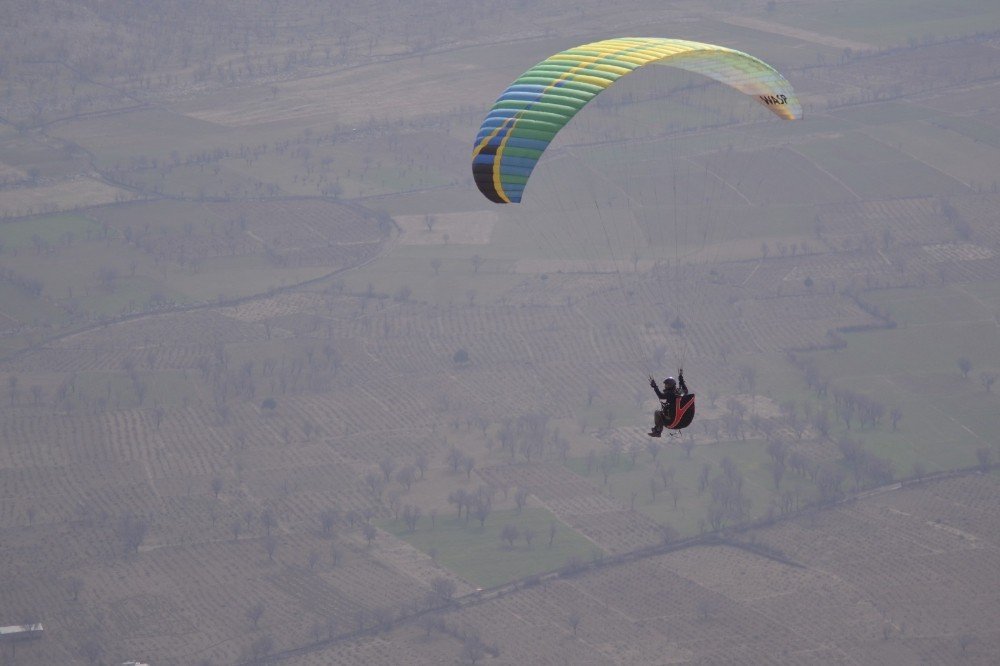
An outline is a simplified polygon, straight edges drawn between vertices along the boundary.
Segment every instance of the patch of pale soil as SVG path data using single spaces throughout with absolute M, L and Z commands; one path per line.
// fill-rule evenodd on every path
M 444 245 L 448 244 L 469 245 L 484 245 L 489 243 L 493 229 L 497 219 L 497 213 L 490 211 L 471 211 L 465 212 L 428 215 L 400 215 L 393 218 L 402 230 L 399 243 L 403 245 Z
M 319 295 L 312 293 L 287 293 L 276 297 L 251 301 L 234 306 L 221 308 L 217 311 L 222 315 L 246 322 L 258 322 L 277 317 L 316 311 L 323 306 L 323 298 Z
M 95 179 L 87 177 L 79 177 L 57 183 L 0 191 L 0 211 L 7 214 L 18 215 L 47 212 L 55 212 L 115 202 L 121 200 L 128 200 L 139 198 L 129 191 L 117 188 Z
M 10 183 L 19 182 L 25 180 L 27 176 L 25 172 L 13 166 L 0 162 L 0 183 Z
M 928 255 L 933 262 L 966 261 L 994 258 L 995 252 L 990 248 L 969 243 L 947 243 L 923 246 L 922 250 Z
M 974 545 L 976 545 L 978 541 L 978 537 L 975 535 L 945 524 L 935 521 L 925 521 L 925 523 L 933 528 L 941 530 L 960 538 L 968 541 Z

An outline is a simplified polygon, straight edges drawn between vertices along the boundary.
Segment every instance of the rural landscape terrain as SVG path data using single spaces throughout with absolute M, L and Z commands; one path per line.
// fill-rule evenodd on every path
M 1000 656 L 1000 144 L 1000 5 L 993 0 L 779 0 L 564 2 L 225 0 L 9 0 L 0 7 L 0 622 L 0 664 L 493 664 L 997 664 Z M 804 118 L 786 123 L 738 92 L 678 70 L 650 66 L 614 84 L 564 129 L 543 156 L 520 205 L 493 205 L 478 192 L 469 167 L 473 138 L 495 98 L 520 73 L 551 54 L 584 42 L 639 34 L 724 44 L 772 63 L 796 87 Z M 649 386 L 681 368 L 698 401 L 694 424 L 670 437 L 647 437 L 658 402 Z

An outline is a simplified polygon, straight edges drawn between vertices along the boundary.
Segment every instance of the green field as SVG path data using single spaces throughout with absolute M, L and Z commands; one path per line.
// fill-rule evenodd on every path
M 601 549 L 542 508 L 525 508 L 519 515 L 513 510 L 495 511 L 490 514 L 481 528 L 475 519 L 459 520 L 451 513 L 437 517 L 435 528 L 431 529 L 429 517 L 422 518 L 415 532 L 409 532 L 401 521 L 383 523 L 380 527 L 405 540 L 425 553 L 436 551 L 436 561 L 479 587 L 492 587 L 509 581 L 562 567 L 571 556 L 586 560 Z M 536 534 L 530 548 L 521 537 L 511 547 L 500 538 L 501 529 L 508 524 L 514 525 L 522 534 L 525 529 L 532 529 Z M 557 527 L 552 546 L 548 546 L 550 526 L 555 523 Z
M 976 463 L 975 450 L 983 446 L 997 447 L 995 434 L 1000 428 L 1000 396 L 997 391 L 987 392 L 979 377 L 982 372 L 1000 373 L 1000 338 L 994 316 L 997 297 L 997 282 L 966 286 L 876 292 L 866 296 L 873 303 L 890 308 L 899 325 L 896 329 L 847 334 L 848 347 L 844 350 L 821 352 L 814 355 L 822 370 L 832 377 L 834 386 L 852 389 L 902 409 L 904 416 L 895 434 L 884 424 L 876 430 L 858 430 L 856 423 L 851 434 L 862 439 L 874 453 L 892 459 L 898 475 L 909 476 L 916 461 L 933 470 L 972 466 Z M 962 378 L 957 361 L 964 356 L 973 364 L 968 378 Z M 845 431 L 841 422 L 834 431 L 834 438 Z
M 39 247 L 58 246 L 97 236 L 100 231 L 100 223 L 84 215 L 64 214 L 50 216 L 34 217 L 0 223 L 0 241 L 5 253 L 9 255 L 11 250 L 18 250 Z

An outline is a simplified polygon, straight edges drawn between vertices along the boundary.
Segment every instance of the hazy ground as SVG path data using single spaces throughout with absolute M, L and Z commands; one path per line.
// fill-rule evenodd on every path
M 418 3 L 210 2 L 196 5 L 156 3 L 6 3 L 0 16 L 0 626 L 42 621 L 44 638 L 1 645 L 3 663 L 422 663 L 993 663 L 1000 652 L 997 524 L 1000 343 L 1000 232 L 996 175 L 1000 170 L 1000 9 L 992 2 L 733 2 L 709 11 L 695 3 L 638 3 L 626 10 L 599 3 Z M 541 162 L 521 206 L 493 206 L 476 191 L 468 167 L 471 139 L 494 98 L 517 74 L 554 51 L 585 41 L 635 34 L 683 37 L 734 46 L 776 65 L 800 92 L 805 119 L 784 124 L 739 96 L 662 68 L 622 79 L 561 133 Z M 699 400 L 697 421 L 683 437 L 654 442 L 645 435 L 655 403 L 645 376 L 666 376 L 682 363 Z

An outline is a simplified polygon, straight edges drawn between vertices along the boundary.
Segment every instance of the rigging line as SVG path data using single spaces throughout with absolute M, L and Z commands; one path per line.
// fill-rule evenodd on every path
M 594 196 L 594 202 L 599 221 L 604 234 L 611 258 L 614 272 L 621 296 L 627 302 L 632 301 L 627 296 L 627 290 L 625 284 L 608 230 L 603 211 L 600 206 L 595 191 Z M 621 334 L 624 338 L 623 342 L 630 347 L 630 355 L 635 360 L 629 364 L 643 365 L 638 359 L 644 358 L 644 351 L 642 347 L 641 340 L 637 335 L 634 339 L 630 330 L 628 317 L 622 317 L 618 322 L 623 325 Z M 630 308 L 626 307 L 624 311 L 628 312 Z
M 627 291 L 620 267 L 620 261 L 616 255 L 605 215 L 605 211 L 600 204 L 597 197 L 598 192 L 597 188 L 591 188 L 597 220 L 603 233 L 605 243 L 608 248 L 613 268 L 622 298 L 626 297 Z M 626 210 L 629 202 L 638 204 L 627 190 L 614 180 L 590 166 L 586 161 L 581 161 L 586 170 L 599 179 L 611 185 L 625 196 Z M 632 356 L 637 359 L 644 359 L 646 355 L 641 339 L 641 335 L 633 339 L 626 325 L 624 342 L 631 347 Z M 621 237 L 617 226 L 612 219 L 612 225 L 615 229 L 616 242 L 621 245 Z M 595 256 L 595 270 L 601 273 L 599 261 Z M 614 213 L 614 207 L 609 200 L 608 211 Z M 639 360 L 633 362 L 640 366 L 645 366 Z M 620 148 L 614 146 L 611 150 L 619 150 Z M 623 323 L 628 323 L 626 318 Z
M 676 289 L 681 275 L 680 269 L 679 236 L 679 226 L 680 222 L 678 208 L 677 175 L 676 168 L 672 168 L 672 197 L 674 232 L 674 266 L 672 272 L 675 278 L 672 280 L 674 289 Z M 680 349 L 677 355 L 680 360 L 680 365 L 683 366 L 686 356 L 686 345 L 682 339 Z
M 678 229 L 679 225 L 677 187 L 677 176 L 676 171 L 673 171 L 672 187 L 673 197 L 672 195 L 673 205 L 673 221 L 674 231 L 673 235 L 674 247 L 674 271 L 676 276 L 676 271 L 679 264 L 679 248 Z
M 560 269 L 560 260 L 569 261 L 572 255 L 567 234 L 560 234 L 560 225 L 564 224 L 562 217 L 566 210 L 560 187 L 554 187 L 551 182 L 545 180 L 545 173 L 540 184 L 544 186 L 544 192 L 536 192 L 535 200 L 540 203 L 539 214 L 546 217 L 545 222 L 537 221 L 531 227 L 537 231 L 537 236 L 545 240 L 545 246 L 551 249 L 556 261 L 553 267 L 558 273 Z M 571 164 L 577 161 L 573 155 L 568 155 Z M 551 202 L 557 202 L 554 207 Z M 528 212 L 534 212 L 530 208 Z

